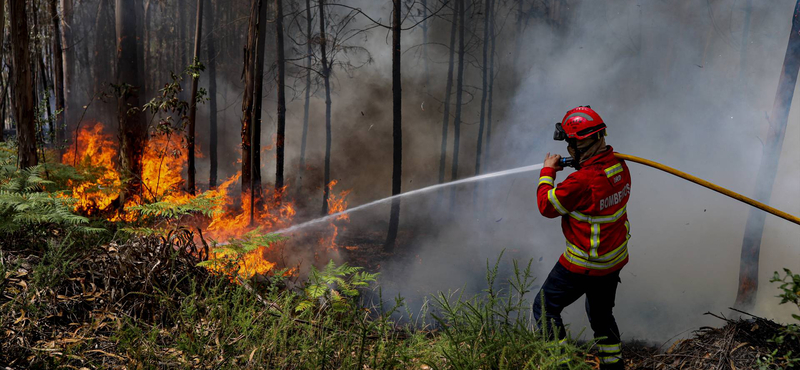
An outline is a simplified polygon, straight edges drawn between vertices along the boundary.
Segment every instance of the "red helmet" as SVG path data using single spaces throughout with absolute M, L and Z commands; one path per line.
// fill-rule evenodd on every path
M 588 106 L 580 106 L 568 111 L 562 120 L 557 126 L 556 140 L 573 139 L 582 140 L 606 129 L 607 126 L 597 112 Z M 564 134 L 558 135 L 560 130 Z

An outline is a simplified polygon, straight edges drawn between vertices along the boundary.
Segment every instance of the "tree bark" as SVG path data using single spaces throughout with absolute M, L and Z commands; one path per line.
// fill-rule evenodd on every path
M 460 129 L 462 108 L 463 90 L 463 78 L 464 66 L 465 44 L 464 40 L 465 26 L 465 7 L 464 0 L 458 0 L 459 26 L 458 25 L 459 39 L 458 66 L 457 78 L 456 111 L 454 121 L 454 129 L 453 156 L 451 174 L 451 181 L 457 180 L 458 176 L 459 153 L 460 137 Z M 455 208 L 456 194 L 456 187 L 452 187 L 451 192 L 450 207 L 452 211 Z
M 73 0 L 60 0 L 62 11 L 61 21 L 63 25 L 61 34 L 62 54 L 63 87 L 65 104 L 63 113 L 65 125 L 68 131 L 73 120 L 70 114 L 70 106 L 74 102 L 75 98 L 72 92 L 73 82 L 75 70 L 74 49 L 72 33 L 71 28 L 73 24 Z M 109 59 L 113 60 L 113 56 L 109 55 Z
M 96 36 L 95 40 L 94 53 L 95 60 L 92 64 L 93 72 L 94 94 L 99 96 L 108 90 L 108 83 L 114 80 L 114 75 L 112 63 L 115 57 L 115 35 L 113 9 L 113 0 L 101 0 L 98 5 L 98 9 L 95 22 L 95 30 Z M 101 121 L 111 121 L 115 115 L 112 104 L 100 101 L 96 106 L 98 117 Z
M 214 25 L 215 8 L 217 4 L 214 0 L 208 0 L 208 7 L 205 12 L 207 21 L 206 24 L 208 30 L 207 51 L 207 55 L 209 76 L 209 138 L 209 159 L 210 163 L 209 186 L 211 189 L 215 189 L 217 185 L 218 149 L 218 141 L 217 137 L 218 133 L 217 120 L 217 105 L 216 64 L 216 54 L 215 35 L 216 29 Z
M 772 111 L 769 117 L 769 132 L 764 144 L 762 157 L 758 173 L 754 199 L 769 205 L 771 194 L 778 168 L 779 159 L 784 139 L 789 114 L 800 67 L 800 0 L 797 1 L 792 20 L 792 26 Z M 735 307 L 745 311 L 752 309 L 756 298 L 758 286 L 758 267 L 761 242 L 765 220 L 765 213 L 752 207 L 749 212 L 742 245 L 740 265 L 739 284 Z
M 117 49 L 116 59 L 117 67 L 117 83 L 121 88 L 121 92 L 118 98 L 118 115 L 121 141 L 120 150 L 121 166 L 124 175 L 130 178 L 120 198 L 120 205 L 124 206 L 128 198 L 134 199 L 142 195 L 142 159 L 147 139 L 147 125 L 139 96 L 139 89 L 141 85 L 141 77 L 139 73 L 139 66 L 143 63 L 138 45 L 141 41 L 141 37 L 137 33 L 136 7 L 139 1 L 127 0 L 116 0 L 115 12 Z
M 428 27 L 429 29 L 427 17 L 428 18 L 427 0 L 421 0 L 422 10 L 422 14 L 423 20 L 421 26 L 423 33 L 423 52 L 422 50 L 424 69 L 424 77 L 425 91 L 427 92 L 429 88 L 429 84 L 430 76 L 428 58 Z
M 277 112 L 277 119 L 276 158 L 276 172 L 275 189 L 277 194 L 281 191 L 284 185 L 284 152 L 286 117 L 285 84 L 285 68 L 284 45 L 283 12 L 282 0 L 275 0 L 276 12 L 276 30 L 277 64 L 278 78 L 277 91 L 278 95 Z
M 392 34 L 393 36 L 392 49 L 393 54 L 392 61 L 392 82 L 393 104 L 393 161 L 392 184 L 392 195 L 395 196 L 401 193 L 402 170 L 402 98 L 401 75 L 401 24 L 402 20 L 401 16 L 402 4 L 401 0 L 393 0 L 394 9 L 393 14 Z M 394 249 L 396 239 L 399 225 L 400 209 L 400 198 L 395 198 L 392 202 L 390 214 L 390 220 L 387 238 L 384 247 L 384 251 L 391 253 Z
M 268 1 L 264 0 L 260 0 L 259 11 L 259 17 L 257 26 L 258 34 L 256 45 L 256 59 L 254 69 L 254 74 L 255 82 L 254 86 L 253 123 L 251 133 L 251 187 L 252 193 L 250 199 L 250 219 L 252 225 L 257 217 L 257 209 L 262 200 L 262 190 L 260 166 L 260 151 L 261 129 L 262 103 L 263 81 L 263 72 L 266 37 Z
M 24 168 L 38 165 L 36 142 L 36 135 L 34 103 L 34 84 L 32 72 L 32 64 L 30 58 L 30 43 L 25 0 L 9 0 L 12 62 L 14 70 L 13 76 L 14 88 L 14 114 L 17 125 L 18 155 L 18 168 Z
M 326 28 L 326 22 L 324 8 L 324 0 L 319 0 L 320 13 L 320 43 L 322 70 L 322 75 L 324 83 L 326 102 L 325 120 L 326 138 L 324 168 L 322 215 L 328 215 L 328 202 L 330 190 L 329 185 L 331 176 L 330 175 L 331 139 L 331 103 L 330 70 L 327 59 L 326 48 L 327 41 Z
M 196 109 L 196 105 L 198 85 L 198 77 L 193 76 L 192 79 L 189 118 L 188 131 L 187 136 L 188 172 L 187 186 L 189 194 L 195 195 L 196 190 L 196 177 L 195 154 Z M 199 62 L 201 40 L 202 24 L 202 19 L 203 4 L 205 0 L 197 0 L 197 6 L 195 34 L 193 58 L 192 64 Z
M 250 194 L 252 173 L 251 166 L 251 136 L 253 116 L 253 106 L 255 75 L 254 69 L 255 65 L 255 52 L 257 41 L 257 34 L 256 29 L 258 21 L 260 0 L 252 0 L 250 18 L 248 29 L 248 37 L 244 55 L 244 74 L 245 89 L 242 100 L 242 125 L 241 129 L 242 147 L 242 159 L 241 180 L 243 201 L 247 199 L 248 203 Z
M 311 90 L 311 71 L 313 51 L 312 44 L 312 28 L 311 5 L 310 0 L 306 0 L 306 18 L 307 22 L 306 26 L 307 46 L 306 69 L 306 84 L 304 110 L 303 127 L 302 131 L 301 146 L 299 162 L 299 177 L 301 183 L 302 181 L 306 165 L 305 164 L 306 147 L 309 121 L 310 96 Z M 299 189 L 301 184 L 297 184 Z
M 60 153 L 62 150 L 61 146 L 65 145 L 65 130 L 66 130 L 63 110 L 65 106 L 64 93 L 63 54 L 63 50 L 61 42 L 61 34 L 59 17 L 57 11 L 57 0 L 49 0 L 49 5 L 52 22 L 53 31 L 52 44 L 52 48 L 54 75 L 54 89 L 55 105 L 56 111 L 62 110 L 61 114 L 57 112 L 55 138 L 57 147 Z M 0 45 L 2 45 L 2 40 L 0 37 Z
M 458 15 L 458 2 L 454 7 L 451 27 L 449 49 L 449 62 L 443 111 L 442 134 L 439 169 L 439 174 L 438 183 L 442 184 L 445 180 L 446 162 L 446 147 L 447 143 L 450 108 L 450 104 L 452 92 L 453 77 L 456 35 L 457 31 Z
M 489 45 L 490 43 L 489 38 L 490 24 L 491 0 L 485 0 L 484 21 L 483 49 L 482 80 L 481 107 L 480 110 L 479 129 L 478 133 L 476 154 L 475 175 L 479 175 L 481 172 L 481 166 L 483 139 L 483 135 L 485 127 L 486 105 L 488 94 L 488 62 Z M 477 182 L 476 184 L 476 190 L 478 187 Z

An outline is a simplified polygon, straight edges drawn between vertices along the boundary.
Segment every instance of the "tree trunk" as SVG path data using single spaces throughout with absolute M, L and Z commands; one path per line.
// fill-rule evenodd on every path
M 392 61 L 392 82 L 393 104 L 393 161 L 392 184 L 392 196 L 401 194 L 402 168 L 402 98 L 401 75 L 401 18 L 402 4 L 401 0 L 392 0 L 394 5 L 392 31 L 393 38 L 392 47 L 393 56 Z M 398 231 L 400 211 L 400 198 L 395 198 L 392 202 L 390 214 L 390 220 L 387 238 L 384 247 L 384 251 L 389 253 L 393 251 Z
M 116 7 L 115 11 L 117 50 L 116 58 L 117 66 L 117 84 L 121 86 L 121 92 L 118 98 L 118 115 L 121 141 L 120 150 L 121 166 L 124 175 L 130 178 L 120 198 L 120 205 L 124 206 L 128 198 L 135 199 L 142 195 L 142 159 L 147 139 L 147 125 L 139 96 L 139 89 L 141 85 L 141 77 L 139 73 L 139 66 L 142 62 L 141 55 L 137 50 L 141 39 L 137 33 L 136 7 L 139 2 L 130 0 L 116 0 Z
M 186 41 L 187 37 L 186 26 L 186 19 L 188 15 L 186 9 L 185 0 L 176 0 L 178 7 L 178 44 L 177 53 L 179 54 L 177 59 L 180 64 L 178 71 L 183 71 L 187 67 L 186 56 Z
M 196 107 L 198 84 L 198 77 L 193 76 L 192 80 L 189 117 L 189 121 L 187 137 L 188 171 L 187 187 L 190 194 L 194 195 L 196 191 L 196 177 L 195 154 Z M 193 59 L 192 64 L 199 62 L 201 40 L 202 24 L 202 12 L 204 0 L 198 0 L 197 3 L 196 23 Z
M 444 104 L 443 111 L 442 134 L 439 169 L 439 174 L 438 183 L 442 184 L 445 180 L 446 158 L 446 147 L 448 134 L 448 130 L 450 110 L 450 104 L 452 92 L 455 46 L 458 18 L 458 4 L 456 3 L 453 10 L 453 15 L 451 23 L 451 27 L 449 49 L 449 61 Z
M 741 43 L 740 48 L 740 58 L 739 79 L 740 83 L 744 81 L 746 68 L 746 55 L 750 24 L 751 19 L 752 7 L 752 0 L 746 0 L 744 9 L 745 15 L 743 22 L 743 26 Z
M 260 165 L 260 151 L 261 129 L 263 78 L 263 72 L 266 37 L 268 1 L 264 0 L 260 0 L 259 11 L 259 17 L 257 26 L 258 34 L 256 45 L 256 59 L 254 69 L 254 74 L 255 82 L 254 86 L 253 123 L 251 133 L 251 178 L 250 219 L 252 225 L 257 217 L 257 209 L 262 200 L 262 191 Z
M 258 21 L 260 0 L 253 0 L 251 7 L 250 19 L 248 29 L 247 46 L 245 50 L 244 61 L 244 74 L 245 89 L 242 100 L 242 125 L 241 129 L 242 147 L 242 168 L 241 172 L 242 196 L 243 201 L 249 201 L 251 185 L 252 170 L 251 169 L 251 135 L 253 119 L 252 115 L 253 111 L 254 85 L 255 81 L 254 73 L 255 61 L 255 52 L 257 41 L 257 34 L 256 29 Z
M 310 97 L 311 87 L 311 72 L 313 50 L 312 45 L 312 30 L 311 5 L 310 0 L 306 0 L 306 18 L 307 22 L 306 26 L 307 46 L 306 69 L 306 86 L 305 95 L 304 114 L 299 165 L 299 178 L 301 183 L 302 181 L 306 165 L 305 164 L 305 155 L 307 139 L 309 120 Z M 299 189 L 301 184 L 297 184 Z
M 74 103 L 75 97 L 72 91 L 75 70 L 74 49 L 73 40 L 71 28 L 73 24 L 73 0 L 60 0 L 62 11 L 61 21 L 63 24 L 61 36 L 62 54 L 63 87 L 65 104 L 63 113 L 66 131 L 72 126 L 70 126 L 73 122 L 70 112 L 71 103 Z M 113 56 L 109 56 L 109 59 L 113 60 Z
M 209 132 L 210 139 L 209 146 L 209 159 L 210 163 L 209 186 L 211 189 L 215 189 L 217 185 L 218 147 L 217 106 L 216 63 L 215 33 L 216 29 L 214 25 L 215 8 L 217 4 L 215 0 L 208 0 L 208 8 L 206 9 L 207 29 L 209 30 L 207 44 L 207 54 L 209 77 L 209 123 L 210 127 Z
M 26 6 L 26 0 L 9 0 L 12 61 L 13 65 L 14 101 L 14 114 L 17 125 L 18 153 L 18 167 L 23 168 L 37 165 L 38 161 L 36 150 L 36 136 L 34 101 L 34 84 L 32 72 L 32 65 L 29 53 L 30 49 L 29 30 L 27 21 Z
M 95 32 L 96 34 L 94 52 L 95 60 L 92 64 L 93 72 L 94 94 L 99 96 L 104 92 L 108 90 L 109 82 L 113 81 L 113 67 L 111 61 L 113 61 L 115 56 L 115 47 L 114 42 L 115 38 L 114 21 L 112 10 L 113 6 L 112 0 L 101 0 L 99 3 L 95 23 Z M 115 115 L 112 104 L 101 101 L 98 101 L 96 106 L 98 117 L 101 121 L 111 121 Z
M 284 155 L 286 106 L 285 97 L 285 67 L 284 48 L 283 11 L 282 0 L 275 0 L 276 12 L 276 33 L 277 61 L 278 79 L 277 90 L 278 94 L 277 113 L 278 120 L 277 125 L 276 152 L 276 172 L 275 189 L 277 194 L 281 191 L 284 185 Z
M 459 36 L 458 69 L 457 75 L 456 110 L 454 121 L 454 132 L 453 153 L 451 177 L 451 181 L 457 180 L 458 176 L 459 153 L 460 137 L 460 129 L 462 108 L 463 90 L 463 78 L 464 66 L 465 44 L 464 40 L 465 26 L 465 7 L 464 0 L 457 0 L 459 17 L 459 24 L 458 28 Z M 451 191 L 450 208 L 454 211 L 456 198 L 456 187 L 452 187 Z
M 771 115 L 769 117 L 769 132 L 764 144 L 762 157 L 758 173 L 754 199 L 769 205 L 772 190 L 777 172 L 779 160 L 794 92 L 800 67 L 800 0 L 797 1 L 792 20 L 792 27 Z M 765 213 L 752 207 L 749 212 L 742 245 L 740 265 L 739 284 L 735 307 L 745 311 L 752 309 L 756 298 L 758 286 L 758 272 L 759 256 L 765 218 Z
M 428 18 L 427 0 L 421 0 L 422 10 L 422 15 L 423 19 L 421 27 L 423 32 L 423 48 L 422 52 L 424 68 L 424 87 L 426 92 L 428 91 L 429 87 L 430 74 L 429 70 L 428 55 L 428 27 L 429 29 L 427 17 Z
M 55 105 L 56 111 L 62 110 L 61 114 L 57 112 L 55 138 L 57 147 L 60 153 L 62 150 L 61 146 L 65 145 L 65 127 L 63 110 L 65 106 L 64 95 L 63 72 L 63 62 L 60 25 L 59 17 L 57 11 L 57 0 L 49 0 L 49 6 L 52 19 L 53 34 L 52 41 L 52 49 L 54 73 L 54 89 Z M 2 41 L 0 37 L 0 45 L 2 45 Z
M 523 28 L 524 15 L 523 6 L 524 0 L 517 0 L 517 9 L 516 32 L 517 37 L 516 37 L 512 61 L 515 73 L 518 71 L 522 46 L 523 39 L 524 39 L 523 35 L 524 27 Z
M 488 63 L 490 20 L 491 0 L 484 0 L 485 2 L 484 18 L 483 53 L 482 76 L 482 84 L 481 103 L 476 155 L 475 175 L 479 175 L 481 172 L 481 166 L 483 139 L 483 134 L 485 127 L 486 104 L 488 93 Z M 478 187 L 477 182 L 476 184 L 476 190 Z M 475 193 L 477 196 L 477 191 Z
M 324 10 L 324 0 L 319 0 L 320 13 L 320 43 L 322 70 L 322 75 L 325 89 L 326 105 L 325 117 L 326 139 L 324 165 L 323 196 L 322 215 L 328 215 L 328 202 L 330 190 L 329 186 L 330 180 L 331 135 L 331 98 L 330 75 L 330 67 L 328 63 L 326 52 L 327 37 L 326 32 L 326 22 Z
M 484 165 L 485 171 L 491 171 L 490 158 L 491 136 L 492 132 L 493 102 L 493 90 L 495 78 L 494 71 L 494 65 L 496 46 L 495 21 L 495 0 L 488 0 L 491 1 L 490 16 L 490 39 L 491 45 L 489 67 L 489 88 L 487 102 L 487 129 L 485 158 Z

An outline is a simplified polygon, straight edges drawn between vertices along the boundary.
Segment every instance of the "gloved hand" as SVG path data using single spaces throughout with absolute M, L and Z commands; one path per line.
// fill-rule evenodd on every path
M 547 167 L 552 168 L 556 171 L 559 171 L 564 170 L 562 169 L 564 168 L 559 165 L 559 161 L 562 157 L 558 154 L 554 154 L 552 155 L 548 152 L 544 161 L 544 167 Z

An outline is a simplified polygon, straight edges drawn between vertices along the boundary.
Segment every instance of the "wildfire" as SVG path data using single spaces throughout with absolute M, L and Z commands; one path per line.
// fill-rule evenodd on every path
M 81 128 L 77 136 L 77 140 L 73 140 L 73 145 L 66 150 L 62 158 L 62 163 L 73 166 L 80 172 L 88 175 L 89 180 L 77 181 L 68 180 L 68 184 L 72 189 L 71 196 L 77 200 L 76 209 L 88 215 L 92 215 L 107 208 L 118 198 L 121 185 L 121 178 L 114 165 L 118 156 L 117 144 L 110 135 L 103 132 L 105 126 L 99 122 Z
M 72 186 L 72 197 L 78 200 L 76 209 L 86 214 L 92 215 L 109 208 L 119 197 L 123 183 L 116 165 L 118 158 L 118 146 L 110 134 L 104 133 L 104 124 L 97 122 L 80 129 L 77 138 L 62 158 L 62 163 L 75 166 L 80 171 L 94 175 L 90 181 L 76 181 Z M 222 243 L 241 238 L 257 227 L 265 233 L 291 226 L 297 213 L 294 205 L 286 196 L 286 187 L 276 190 L 265 190 L 257 206 L 254 222 L 250 222 L 250 194 L 241 195 L 231 194 L 231 188 L 240 181 L 241 173 L 237 173 L 206 194 L 222 200 L 218 210 L 208 219 L 198 219 L 204 229 L 204 237 Z M 187 152 L 181 135 L 172 133 L 151 136 L 143 156 L 143 168 L 142 181 L 145 201 L 165 201 L 176 204 L 184 204 L 195 197 L 182 189 L 184 182 L 182 176 L 187 160 Z M 263 245 L 242 256 L 233 272 L 245 278 L 258 274 L 269 274 L 276 268 L 277 264 L 268 260 L 268 255 L 274 255 L 274 246 Z M 331 191 L 337 182 L 333 181 L 327 185 L 331 192 L 328 201 L 329 214 L 343 212 L 347 206 L 346 198 L 350 191 L 346 190 L 336 195 Z M 339 227 L 332 221 L 326 236 L 319 239 L 321 247 L 335 250 Z M 133 221 L 138 216 L 130 211 L 107 216 L 110 221 Z M 126 206 L 141 203 L 142 199 L 127 200 Z M 349 221 L 349 215 L 339 215 L 335 221 Z M 296 266 L 286 273 L 294 275 L 297 271 Z

